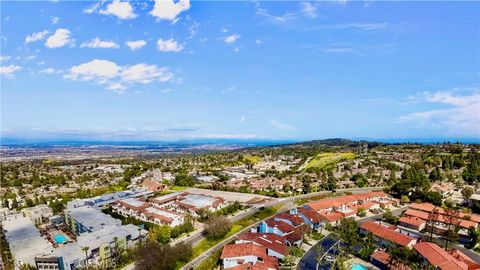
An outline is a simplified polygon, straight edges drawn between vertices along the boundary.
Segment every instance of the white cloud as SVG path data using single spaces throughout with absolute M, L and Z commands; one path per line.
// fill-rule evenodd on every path
M 139 40 L 135 41 L 130 41 L 126 42 L 126 45 L 132 50 L 136 50 L 141 48 L 147 44 L 148 43 L 144 40 Z
M 302 13 L 311 18 L 315 18 L 319 15 L 317 15 L 317 10 L 316 6 L 315 6 L 310 2 L 301 2 L 300 5 L 300 9 Z
M 100 14 L 107 15 L 113 15 L 117 17 L 122 20 L 131 19 L 132 19 L 138 16 L 134 13 L 133 8 L 129 2 L 123 2 L 118 0 L 114 0 L 114 1 L 108 4 L 106 9 L 102 10 L 99 11 Z
M 51 17 L 51 23 L 54 24 L 58 23 L 58 22 L 60 18 L 55 16 Z
M 263 41 L 260 39 L 256 39 L 255 42 L 257 45 L 263 44 Z
M 256 13 L 257 16 L 262 17 L 267 21 L 273 23 L 278 24 L 282 24 L 290 21 L 296 18 L 297 16 L 296 14 L 292 12 L 288 12 L 282 15 L 272 15 L 267 9 L 261 8 L 257 8 Z
M 9 65 L 7 66 L 0 66 L 0 74 L 5 76 L 10 79 L 14 79 L 14 73 L 21 70 L 22 68 L 21 66 L 15 65 Z
M 7 61 L 11 59 L 11 57 L 10 56 L 0 55 L 0 62 Z
M 91 61 L 71 68 L 68 74 L 64 75 L 65 79 L 75 80 L 90 81 L 102 85 L 106 85 L 107 89 L 113 90 L 120 92 L 128 88 L 126 85 L 138 84 L 147 84 L 154 81 L 163 82 L 170 81 L 175 76 L 165 67 L 159 67 L 142 63 L 130 66 L 120 66 L 113 62 L 108 60 L 99 59 L 95 59 Z
M 222 95 L 223 94 L 236 91 L 238 89 L 234 86 L 231 86 L 226 89 L 221 91 Z
M 233 35 L 225 36 L 223 39 L 226 44 L 232 44 L 236 42 L 241 36 L 238 34 L 231 34 Z
M 97 12 L 97 11 L 100 7 L 102 3 L 103 2 L 99 1 L 97 2 L 91 6 L 83 10 L 83 12 L 87 14 L 91 14 Z
M 42 70 L 41 69 L 40 73 L 47 74 L 55 74 L 63 72 L 61 70 L 57 70 L 53 68 L 47 68 Z
M 165 94 L 169 93 L 173 91 L 171 88 L 168 88 L 160 90 L 160 93 Z
M 175 2 L 174 0 L 155 0 L 155 5 L 150 14 L 159 20 L 163 20 L 174 21 L 180 13 L 189 9 L 190 7 L 190 0 L 179 0 Z
M 287 131 L 291 131 L 296 130 L 296 128 L 290 125 L 282 123 L 276 120 L 270 120 L 270 123 L 275 127 L 279 129 L 285 130 Z
M 119 76 L 120 72 L 122 68 L 115 63 L 107 60 L 94 59 L 92 61 L 75 66 L 72 67 L 69 74 L 65 75 L 66 78 L 73 80 L 83 80 L 87 81 L 96 80 L 100 83 L 106 83 L 110 79 Z
M 119 48 L 119 45 L 117 44 L 113 41 L 105 41 L 99 40 L 101 39 L 97 37 L 92 40 L 91 41 L 82 43 L 80 47 L 95 48 Z
M 68 44 L 72 44 L 73 45 L 74 40 L 70 37 L 71 32 L 67 29 L 60 28 L 56 30 L 54 34 L 49 37 L 48 38 L 45 44 L 46 47 L 51 48 L 57 48 L 62 47 Z
M 139 64 L 134 65 L 124 69 L 121 75 L 123 81 L 130 82 L 145 84 L 152 82 L 154 80 L 158 80 L 163 82 L 172 79 L 173 74 L 169 72 L 167 68 L 159 68 L 155 65 Z
M 163 52 L 179 52 L 183 50 L 184 48 L 184 46 L 173 39 L 164 40 L 162 39 L 158 39 L 157 44 L 158 51 L 159 50 Z
M 246 116 L 241 116 L 240 121 L 242 123 L 244 123 L 246 120 Z
M 471 93 L 462 95 L 458 94 L 463 90 L 454 89 L 449 91 L 425 92 L 421 92 L 407 98 L 412 103 L 422 103 L 441 104 L 448 107 L 422 111 L 412 113 L 399 117 L 399 121 L 437 130 L 438 133 L 443 133 L 443 135 L 464 136 L 480 136 L 480 89 L 469 90 Z
M 40 32 L 32 33 L 32 34 L 25 37 L 25 43 L 29 43 L 41 40 L 45 38 L 48 34 L 49 32 L 46 30 L 44 30 Z
M 389 24 L 385 23 L 352 23 L 348 24 L 340 24 L 331 26 L 331 28 L 340 29 L 357 29 L 365 31 L 370 31 L 383 30 L 387 28 Z

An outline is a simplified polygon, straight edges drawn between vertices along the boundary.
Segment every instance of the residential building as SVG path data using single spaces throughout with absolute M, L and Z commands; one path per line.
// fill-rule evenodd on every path
M 278 258 L 279 260 L 283 260 L 288 254 L 288 248 L 286 244 L 286 239 L 279 235 L 272 233 L 261 233 L 247 232 L 240 235 L 235 243 L 237 244 L 244 243 L 255 243 L 264 247 L 267 249 L 267 255 Z
M 188 213 L 194 216 L 198 216 L 198 213 L 201 209 L 212 212 L 219 210 L 227 206 L 228 202 L 223 199 L 223 198 L 210 196 L 201 194 L 196 194 L 185 192 L 174 193 L 149 199 L 152 205 L 157 207 L 175 211 L 182 213 Z
M 14 260 L 15 269 L 18 269 L 20 265 L 25 264 L 35 265 L 34 257 L 45 252 L 53 252 L 53 245 L 42 236 L 32 220 L 24 215 L 23 213 L 13 215 L 7 216 L 5 220 L 2 223 L 3 232 L 12 256 Z
M 275 220 L 275 217 L 264 221 L 262 221 L 259 227 L 259 233 L 273 233 L 282 236 L 286 239 L 286 243 L 290 246 L 294 245 L 299 247 L 303 241 L 303 226 L 296 227 L 280 219 Z
M 53 212 L 51 208 L 45 204 L 42 204 L 27 208 L 22 209 L 22 214 L 23 212 L 25 216 L 30 218 L 31 219 L 35 222 L 41 222 L 45 219 L 48 219 L 53 216 Z
M 165 190 L 167 187 L 168 186 L 162 183 L 151 180 L 147 178 L 142 182 L 142 186 L 153 192 L 157 192 Z
M 180 225 L 184 222 L 184 218 L 182 214 L 176 212 L 161 208 L 151 205 L 147 202 L 141 199 L 135 198 L 130 198 L 121 200 L 116 203 L 112 206 L 113 210 L 124 216 L 129 217 L 131 216 L 141 220 L 150 222 L 154 223 L 158 225 L 167 225 L 172 227 Z
M 106 227 L 115 226 L 121 225 L 121 221 L 101 212 L 101 211 L 89 206 L 82 206 L 84 207 L 79 207 L 65 210 L 65 218 L 64 218 L 66 226 L 74 233 L 77 235 L 81 235 L 85 233 L 90 233 L 102 229 Z
M 252 242 L 250 243 L 231 244 L 225 246 L 220 257 L 223 263 L 224 269 L 239 269 L 234 267 L 238 267 L 240 265 L 255 266 L 261 269 L 274 270 L 279 268 L 279 263 L 277 258 L 268 256 L 267 253 L 267 248 Z M 246 268 L 240 268 L 241 270 Z
M 348 195 L 344 196 L 328 198 L 313 202 L 308 203 L 303 207 L 318 212 L 325 221 L 335 225 L 343 218 L 355 216 L 359 210 L 369 210 L 388 207 L 398 202 L 398 200 L 392 198 L 384 192 L 379 191 L 377 192 L 372 192 Z
M 416 251 L 420 259 L 421 264 L 426 265 L 432 265 L 435 269 L 444 270 L 468 270 L 479 269 L 480 265 L 479 265 L 468 259 L 469 265 L 462 260 L 468 260 L 463 257 L 459 257 L 458 252 L 453 252 L 455 256 L 451 253 L 446 251 L 435 243 L 426 242 L 422 242 L 415 245 L 413 247 Z
M 379 251 L 376 251 L 370 255 L 370 260 L 373 265 L 377 267 L 381 270 L 410 270 L 412 269 L 408 266 L 399 262 L 393 262 L 392 263 L 390 254 L 382 250 L 377 250 Z
M 420 218 L 412 216 L 404 216 L 400 218 L 398 223 L 400 227 L 401 226 L 408 228 L 413 229 L 417 231 L 421 231 L 425 229 L 426 223 L 426 221 Z
M 321 225 L 325 223 L 325 219 L 317 212 L 310 209 L 306 207 L 299 207 L 294 210 L 293 213 L 298 214 L 301 218 L 302 216 L 305 225 L 310 227 L 312 229 L 316 230 L 320 228 Z
M 153 192 L 145 188 L 134 188 L 134 189 L 116 192 L 102 195 L 91 198 L 85 199 L 76 199 L 71 201 L 67 203 L 67 209 L 77 208 L 84 206 L 90 206 L 99 209 L 107 205 L 114 203 L 119 200 L 129 198 L 143 197 L 146 198 L 154 194 Z
M 395 230 L 397 228 L 394 226 L 388 225 L 371 221 L 367 221 L 360 225 L 359 230 L 361 235 L 365 235 L 369 233 L 372 233 L 374 240 L 379 247 L 386 248 L 392 246 L 398 246 L 410 248 L 417 242 L 417 239 L 406 235 L 399 232 Z

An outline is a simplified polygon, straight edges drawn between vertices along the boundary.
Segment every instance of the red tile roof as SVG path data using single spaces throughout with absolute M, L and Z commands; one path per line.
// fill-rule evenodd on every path
M 422 219 L 416 217 L 404 216 L 399 219 L 399 223 L 400 222 L 407 224 L 412 225 L 418 228 L 419 227 L 426 224 L 426 221 Z
M 383 192 L 369 192 L 367 193 L 355 194 L 338 197 L 328 198 L 321 200 L 305 204 L 312 209 L 316 211 L 333 207 L 339 207 L 339 206 L 354 202 L 361 201 L 378 197 L 385 197 L 388 195 Z
M 302 207 L 298 208 L 297 211 L 303 215 L 313 223 L 317 223 L 321 222 L 323 218 L 322 217 L 319 213 L 310 209 Z
M 331 212 L 329 213 L 323 212 L 318 213 L 323 217 L 321 218 L 328 220 L 330 222 L 332 222 L 340 220 L 344 218 L 345 216 L 338 212 Z
M 239 244 L 234 244 L 226 245 L 223 250 L 220 259 L 229 258 L 248 256 L 255 256 L 261 258 L 266 258 L 267 256 L 266 248 L 262 246 L 252 243 L 243 243 Z
M 295 215 L 291 214 L 287 212 L 283 212 L 283 213 L 276 214 L 274 217 L 274 219 L 280 219 L 289 220 L 294 226 L 298 226 L 304 223 L 304 221 L 302 217 L 297 214 Z
M 392 265 L 390 262 L 390 254 L 386 253 L 385 251 L 379 250 L 370 255 L 370 257 L 380 262 L 384 265 L 388 265 L 390 267 L 387 269 L 392 270 L 410 270 L 412 269 L 408 266 L 404 264 L 398 262 L 394 262 Z
M 294 227 L 291 225 L 283 221 L 277 221 L 272 218 L 265 221 L 268 226 L 268 227 L 275 228 L 275 227 L 284 233 L 287 233 L 294 230 Z
M 403 246 L 408 246 L 412 241 L 416 241 L 416 239 L 398 232 L 394 231 L 395 227 L 391 226 L 387 226 L 381 225 L 371 221 L 368 221 L 364 223 L 359 227 L 361 228 L 372 233 L 374 235 L 381 238 L 397 244 Z
M 404 215 L 419 218 L 424 220 L 428 220 L 429 218 L 429 214 L 425 212 L 412 209 L 408 209 L 404 214 Z
M 443 270 L 468 270 L 468 265 L 463 262 L 458 260 L 453 256 L 440 247 L 436 244 L 428 242 L 423 242 L 417 244 L 413 246 L 415 250 L 431 264 L 436 267 Z
M 478 264 L 465 254 L 458 250 L 454 249 L 449 252 L 456 260 L 464 262 L 468 266 L 468 270 L 475 270 L 480 269 L 480 264 Z
M 143 186 L 147 188 L 151 191 L 155 191 L 162 190 L 166 188 L 166 185 L 158 182 L 153 181 L 149 179 L 145 179 L 142 184 Z
M 259 233 L 247 232 L 242 234 L 237 238 L 240 240 L 247 241 L 251 241 L 261 245 L 285 256 L 288 254 L 288 249 L 285 243 L 286 239 L 279 235 L 272 233 Z

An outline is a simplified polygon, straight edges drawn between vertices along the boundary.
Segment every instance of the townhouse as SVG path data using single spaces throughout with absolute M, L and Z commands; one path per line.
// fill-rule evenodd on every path
M 396 227 L 379 222 L 367 221 L 360 225 L 359 230 L 360 234 L 365 235 L 369 233 L 372 233 L 374 240 L 379 247 L 385 248 L 394 246 L 411 248 L 417 242 L 416 238 L 406 235 L 396 230 Z
M 283 212 L 276 215 L 268 220 L 262 221 L 258 229 L 260 233 L 273 233 L 282 236 L 286 239 L 286 243 L 290 246 L 300 246 L 303 241 L 303 236 L 305 228 L 305 224 L 302 217 L 297 214 L 293 214 L 289 212 Z
M 434 217 L 435 219 L 432 224 L 435 234 L 441 234 L 447 230 L 450 223 L 452 223 L 459 226 L 459 241 L 464 242 L 468 241 L 468 231 L 470 227 L 477 228 L 480 221 L 480 215 L 472 214 L 468 214 L 458 211 L 456 213 L 457 217 L 451 218 L 448 215 L 446 210 L 428 203 L 412 203 L 407 211 L 405 211 L 400 223 L 400 225 L 420 231 L 428 226 Z M 432 213 L 437 212 L 436 218 Z
M 298 207 L 300 208 L 291 209 L 292 213 L 297 214 L 302 218 L 306 226 L 308 226 L 312 229 L 316 230 L 320 228 L 324 222 L 325 221 L 319 213 L 310 209 L 306 207 Z
M 355 216 L 360 210 L 370 210 L 382 208 L 385 208 L 398 202 L 398 200 L 392 198 L 384 192 L 379 191 L 377 192 L 370 192 L 329 198 L 305 204 L 305 208 L 318 212 L 323 220 L 335 226 L 343 218 Z
M 467 256 L 458 250 L 446 251 L 435 243 L 426 242 L 422 242 L 417 244 L 413 246 L 414 250 L 416 251 L 419 258 L 420 263 L 425 266 L 430 265 L 436 269 L 443 270 L 473 270 L 480 269 L 480 265 L 476 263 Z
M 114 204 L 111 208 L 116 212 L 127 217 L 134 217 L 141 220 L 150 222 L 154 223 L 158 225 L 167 225 L 172 227 L 180 225 L 184 222 L 184 218 L 182 214 L 162 208 L 156 207 L 141 199 L 135 198 L 128 198 L 130 199 L 121 200 Z
M 224 269 L 238 270 L 239 269 L 259 269 L 274 270 L 279 269 L 279 263 L 277 258 L 275 257 L 268 256 L 267 251 L 265 247 L 254 242 L 250 242 L 248 243 L 242 243 L 226 245 L 223 250 L 220 257 L 222 261 Z
M 227 201 L 220 197 L 216 197 L 200 194 L 196 194 L 185 192 L 179 193 L 174 193 L 149 199 L 148 201 L 154 206 L 165 209 L 167 209 L 182 213 L 188 213 L 193 216 L 198 216 L 200 211 L 203 210 L 214 212 L 220 210 L 228 205 Z
M 255 243 L 264 247 L 267 249 L 267 255 L 272 257 L 276 257 L 277 259 L 282 260 L 288 255 L 288 247 L 286 243 L 286 239 L 279 235 L 272 233 L 263 233 L 248 232 L 241 234 L 238 238 L 235 243 L 237 244 L 246 243 Z

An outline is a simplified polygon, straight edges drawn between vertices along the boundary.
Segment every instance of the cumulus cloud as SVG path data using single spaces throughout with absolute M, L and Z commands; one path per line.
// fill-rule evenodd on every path
M 226 44 L 232 44 L 236 42 L 241 36 L 238 34 L 231 34 L 233 35 L 225 36 L 223 39 Z
M 91 81 L 101 85 L 106 85 L 106 88 L 114 91 L 121 92 L 126 89 L 128 85 L 139 84 L 147 84 L 153 82 L 153 81 L 164 82 L 170 81 L 174 77 L 167 67 L 158 67 L 155 65 L 151 65 L 142 63 L 129 66 L 120 66 L 113 62 L 108 60 L 99 59 L 95 59 L 91 61 L 72 67 L 68 73 L 64 77 L 71 80 Z
M 43 31 L 32 33 L 31 35 L 27 35 L 25 38 L 25 43 L 29 43 L 41 40 L 45 38 L 48 34 L 49 32 L 47 30 L 43 30 Z
M 147 44 L 148 43 L 144 40 L 138 40 L 136 41 L 129 41 L 125 43 L 131 50 L 136 50 L 141 48 Z
M 10 56 L 0 55 L 0 62 L 2 62 L 10 60 L 12 58 Z
M 173 39 L 164 40 L 162 39 L 158 39 L 157 44 L 158 51 L 159 50 L 163 52 L 179 52 L 183 50 L 184 48 L 184 46 Z
M 112 15 L 117 17 L 122 20 L 131 19 L 137 17 L 137 14 L 135 14 L 132 5 L 128 2 L 123 2 L 118 0 L 114 0 L 114 1 L 107 5 L 106 9 L 102 10 L 99 11 L 100 14 L 107 15 Z
M 51 48 L 57 48 L 62 47 L 69 44 L 73 45 L 74 40 L 71 37 L 71 32 L 67 29 L 60 28 L 56 30 L 54 34 L 49 37 L 48 38 L 45 44 L 46 47 Z
M 296 130 L 296 128 L 290 125 L 283 123 L 280 122 L 276 120 L 270 120 L 270 124 L 279 129 L 287 131 L 291 131 Z
M 244 123 L 246 120 L 246 116 L 241 116 L 240 121 L 242 123 Z
M 119 45 L 117 44 L 113 41 L 105 41 L 99 40 L 101 39 L 97 37 L 92 40 L 87 42 L 82 43 L 80 47 L 95 48 L 119 48 Z
M 469 94 L 460 94 L 465 91 L 457 89 L 448 91 L 426 92 L 421 92 L 407 98 L 410 103 L 435 104 L 442 105 L 442 107 L 436 109 L 420 111 L 401 116 L 398 120 L 405 123 L 415 124 L 419 126 L 432 128 L 437 130 L 445 135 L 476 136 L 480 136 L 480 89 L 467 90 Z
M 22 68 L 21 66 L 15 65 L 10 65 L 6 66 L 0 66 L 0 74 L 10 79 L 14 79 L 14 73 L 21 70 Z
M 179 0 L 175 2 L 174 0 L 155 0 L 154 7 L 150 13 L 153 16 L 158 20 L 165 20 L 172 21 L 176 20 L 178 15 L 182 12 L 188 10 L 190 7 L 190 0 Z

